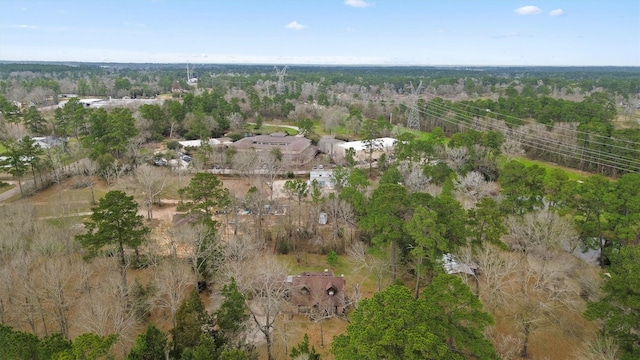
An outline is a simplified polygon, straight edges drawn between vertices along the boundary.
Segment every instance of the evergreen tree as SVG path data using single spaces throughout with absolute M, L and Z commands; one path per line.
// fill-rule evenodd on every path
M 292 349 L 290 355 L 291 359 L 296 360 L 319 360 L 321 359 L 320 355 L 316 352 L 315 347 L 309 345 L 309 336 L 305 333 L 304 337 L 302 342 Z
M 419 299 L 414 300 L 408 288 L 401 285 L 393 285 L 381 292 L 375 294 L 373 298 L 362 300 L 350 317 L 350 322 L 345 333 L 334 338 L 331 350 L 338 360 L 349 359 L 403 359 L 465 359 L 469 358 L 488 359 L 499 359 L 492 345 L 483 335 L 484 328 L 494 323 L 492 317 L 482 311 L 482 303 L 458 277 L 451 275 L 440 275 L 424 290 Z
M 52 357 L 53 360 L 93 360 L 102 359 L 109 355 L 113 346 L 117 341 L 119 336 L 117 334 L 113 334 L 106 336 L 102 336 L 92 333 L 84 333 L 74 339 L 71 348 L 57 354 Z
M 204 305 L 197 291 L 193 290 L 188 297 L 181 304 L 176 313 L 176 326 L 170 332 L 172 336 L 171 349 L 171 355 L 175 358 L 181 358 L 183 352 L 188 348 L 196 348 L 201 342 L 201 335 L 205 335 L 209 336 L 209 332 L 205 333 L 203 329 L 212 328 L 212 321 L 210 316 L 205 309 Z
M 640 359 L 640 247 L 634 246 L 625 246 L 616 252 L 612 252 L 610 256 L 611 264 L 608 270 L 608 275 L 602 289 L 605 297 L 597 301 L 588 303 L 585 315 L 590 320 L 600 319 L 604 321 L 602 329 L 603 335 L 613 337 L 619 347 L 622 360 Z
M 194 175 L 188 186 L 177 190 L 181 197 L 187 199 L 187 202 L 181 202 L 181 209 L 188 210 L 190 213 L 195 214 L 201 219 L 208 222 L 213 222 L 212 217 L 214 209 L 219 208 L 223 208 L 229 204 L 229 196 L 228 189 L 222 187 L 223 184 L 215 174 L 201 172 Z
M 215 314 L 216 322 L 218 326 L 220 334 L 219 347 L 226 346 L 232 348 L 241 348 L 244 344 L 244 337 L 240 337 L 245 329 L 245 323 L 249 316 L 248 312 L 246 311 L 245 298 L 238 288 L 235 279 L 232 277 L 230 283 L 223 286 L 221 294 L 225 299 Z
M 136 248 L 141 244 L 144 238 L 150 231 L 143 223 L 144 217 L 138 214 L 138 206 L 133 197 L 127 195 L 121 191 L 115 190 L 107 193 L 104 198 L 100 199 L 97 206 L 93 207 L 90 220 L 84 223 L 87 232 L 76 236 L 79 241 L 89 252 L 89 257 L 95 257 L 98 251 L 105 247 L 115 246 L 118 256 L 122 281 L 121 288 L 122 293 L 128 304 L 127 264 L 125 253 L 125 247 Z
M 46 121 L 42 115 L 39 111 L 35 106 L 30 106 L 24 114 L 23 116 L 25 125 L 33 134 L 38 135 L 43 135 L 46 131 Z
M 165 351 L 167 350 L 167 335 L 159 329 L 154 324 L 148 324 L 145 333 L 139 334 L 136 338 L 135 344 L 126 358 L 126 360 L 164 360 L 166 357 Z

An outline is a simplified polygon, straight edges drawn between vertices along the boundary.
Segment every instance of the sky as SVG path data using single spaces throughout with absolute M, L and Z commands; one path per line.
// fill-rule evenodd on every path
M 640 0 L 317 0 L 24 0 L 0 0 L 0 61 L 50 61 L 172 63 L 361 65 L 494 66 L 640 66 Z

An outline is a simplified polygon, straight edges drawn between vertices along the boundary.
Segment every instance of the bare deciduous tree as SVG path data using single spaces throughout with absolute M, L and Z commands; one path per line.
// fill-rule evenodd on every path
M 368 253 L 365 245 L 360 241 L 356 241 L 347 251 L 348 256 L 356 263 L 356 271 L 360 269 L 364 269 L 375 276 L 377 283 L 377 287 L 378 291 L 381 291 L 383 287 L 383 281 L 390 273 L 391 261 L 387 258 L 383 256 L 374 256 Z
M 334 129 L 343 121 L 348 117 L 349 113 L 348 109 L 345 107 L 329 107 L 323 109 L 320 111 L 323 122 L 323 127 L 325 132 L 329 132 L 330 135 Z
M 223 247 L 218 234 L 214 231 L 208 225 L 201 222 L 196 222 L 172 228 L 171 235 L 177 244 L 179 256 L 187 257 L 193 272 L 199 281 L 208 279 L 219 267 L 223 259 Z
M 614 360 L 619 359 L 619 349 L 613 337 L 596 336 L 595 338 L 585 340 L 574 356 L 574 359 L 579 360 Z
M 76 319 L 78 326 L 85 332 L 91 332 L 102 336 L 106 336 L 110 334 L 119 334 L 118 343 L 124 354 L 126 349 L 130 348 L 134 340 L 136 319 L 132 308 L 126 307 L 126 302 L 122 301 L 121 289 L 119 275 L 119 271 L 114 271 L 111 262 L 106 259 L 105 264 L 98 264 L 96 260 L 92 263 L 102 267 L 101 271 L 105 276 L 101 279 L 101 283 L 93 288 L 86 296 L 82 298 L 82 302 L 78 308 L 79 312 Z
M 111 166 L 103 170 L 103 176 L 106 181 L 108 186 L 111 186 L 117 182 L 122 176 L 124 174 L 130 169 L 129 165 L 125 164 L 121 161 L 119 159 L 115 159 Z
M 15 270 L 18 274 L 19 285 L 17 289 L 17 297 L 20 302 L 18 309 L 21 315 L 21 319 L 27 323 L 34 334 L 41 334 L 48 335 L 47 322 L 45 318 L 45 310 L 43 305 L 43 301 L 38 284 L 31 272 L 31 268 L 36 265 L 36 260 L 33 255 L 28 252 L 25 252 L 14 262 Z M 38 322 L 42 327 L 42 331 L 39 330 Z
M 402 161 L 397 167 L 399 171 L 403 178 L 403 183 L 409 192 L 425 192 L 427 188 L 431 182 L 431 177 L 424 175 L 422 167 L 418 164 L 412 163 L 408 161 Z
M 169 310 L 171 322 L 175 328 L 175 315 L 181 303 L 187 294 L 187 290 L 195 281 L 195 276 L 190 270 L 189 266 L 179 259 L 173 257 L 161 262 L 158 267 L 154 269 L 154 281 L 157 291 L 155 303 L 164 311 Z
M 513 216 L 506 219 L 506 224 L 509 230 L 509 236 L 506 238 L 511 250 L 533 255 L 538 258 L 544 257 L 550 255 L 549 249 L 570 248 L 576 249 L 574 244 L 578 242 L 578 235 L 571 221 L 570 221 L 554 212 L 546 210 L 526 214 L 522 217 Z
M 254 175 L 259 165 L 259 157 L 257 152 L 252 149 L 237 152 L 233 158 L 233 168 L 241 175 L 247 178 L 247 184 L 249 184 L 251 179 Z
M 263 229 L 264 225 L 263 222 L 265 213 L 265 209 L 267 205 L 267 198 L 264 190 L 261 183 L 259 183 L 258 186 L 251 187 L 245 197 L 245 204 L 247 207 L 253 214 L 254 226 L 251 232 L 254 234 L 257 239 L 262 240 L 263 238 Z
M 485 335 L 493 344 L 496 351 L 501 359 L 508 360 L 513 359 L 520 358 L 520 351 L 522 347 L 522 340 L 520 337 L 507 333 L 507 334 L 495 332 L 493 327 L 485 329 Z
M 338 198 L 337 196 L 333 196 L 330 194 L 327 198 L 324 204 L 324 209 L 327 213 L 329 217 L 329 221 L 332 231 L 332 241 L 334 246 L 339 238 L 344 236 L 345 228 L 354 225 L 355 221 L 355 215 L 351 205 L 347 202 Z
M 94 190 L 96 177 L 98 174 L 98 169 L 97 164 L 93 161 L 89 159 L 82 159 L 76 163 L 76 171 L 75 175 L 74 180 L 78 186 L 83 187 L 89 187 L 91 194 L 91 205 L 96 203 Z
M 144 206 L 147 210 L 147 216 L 148 220 L 153 220 L 153 206 L 157 199 L 159 203 L 159 197 L 167 186 L 168 176 L 166 170 L 157 167 L 153 167 L 147 164 L 144 164 L 137 167 L 134 174 L 133 181 L 135 187 L 138 193 L 142 194 Z
M 495 198 L 499 193 L 498 185 L 494 182 L 486 181 L 483 175 L 476 171 L 472 171 L 463 176 L 458 174 L 454 184 L 458 198 L 464 200 L 469 199 L 472 207 L 481 199 L 484 197 L 491 197 Z
M 527 258 L 521 264 L 521 269 L 511 282 L 510 301 L 509 307 L 511 315 L 516 322 L 522 335 L 522 343 L 521 356 L 526 358 L 529 354 L 528 348 L 531 335 L 543 328 L 555 324 L 561 324 L 560 315 L 561 311 L 571 306 L 570 301 L 576 295 L 571 293 L 571 288 L 566 285 L 563 278 L 550 274 L 551 269 L 541 267 L 536 269 L 529 262 Z
M 247 234 L 240 234 L 240 235 L 231 237 L 224 248 L 225 257 L 229 263 L 230 262 L 242 263 L 250 260 L 257 256 L 265 247 L 265 243 Z M 229 273 L 229 278 L 233 277 L 237 279 L 239 274 L 233 273 Z
M 469 160 L 469 154 L 467 148 L 463 147 L 455 147 L 453 148 L 447 148 L 446 151 L 447 158 L 446 159 L 446 163 L 452 170 L 456 171 L 460 170 Z
M 26 240 L 31 238 L 36 232 L 35 224 L 37 220 L 35 216 L 35 210 L 33 206 L 29 204 L 18 203 L 7 206 L 0 207 L 0 258 L 9 259 L 25 250 L 28 244 Z
M 243 129 L 245 124 L 245 120 L 243 116 L 238 113 L 234 112 L 227 116 L 227 121 L 229 122 L 231 130 L 238 130 Z
M 481 298 L 487 310 L 492 313 L 504 306 L 508 302 L 507 291 L 509 281 L 518 270 L 520 265 L 513 255 L 490 244 L 485 244 L 482 248 L 474 250 L 469 247 L 461 249 L 458 254 L 458 258 L 462 263 L 469 264 L 473 264 L 477 267 L 475 276 L 473 278 L 475 284 L 470 284 L 470 288 L 475 288 L 476 295 Z M 464 280 L 468 280 L 468 277 L 463 277 Z
M 49 258 L 40 265 L 38 276 L 42 282 L 40 289 L 43 295 L 44 302 L 49 304 L 59 329 L 59 331 L 65 338 L 69 338 L 69 313 L 72 306 L 74 297 L 68 295 L 71 291 L 70 286 L 75 269 L 73 269 L 68 260 L 61 257 Z
M 525 152 L 522 146 L 521 142 L 511 137 L 507 137 L 501 147 L 501 152 L 507 156 L 509 160 L 510 159 L 517 156 L 522 156 Z
M 287 271 L 277 260 L 274 256 L 267 255 L 248 264 L 245 270 L 247 274 L 242 280 L 242 284 L 238 278 L 238 286 L 241 291 L 249 294 L 247 302 L 248 308 L 255 323 L 258 329 L 265 337 L 267 344 L 267 354 L 269 360 L 273 360 L 273 330 L 275 326 L 275 322 L 282 311 L 286 301 L 286 297 L 287 289 L 285 281 L 287 276 Z
M 262 169 L 263 175 L 270 191 L 270 201 L 273 201 L 274 185 L 275 181 L 281 174 L 284 168 L 283 155 L 279 148 L 273 148 L 272 150 L 260 157 L 258 166 Z

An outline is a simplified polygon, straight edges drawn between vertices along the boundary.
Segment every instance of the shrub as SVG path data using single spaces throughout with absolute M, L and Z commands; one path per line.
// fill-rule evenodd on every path
M 279 240 L 277 244 L 277 250 L 280 254 L 284 255 L 288 254 L 289 250 L 289 246 L 287 242 L 282 240 Z
M 337 253 L 333 250 L 331 250 L 327 256 L 326 260 L 328 265 L 333 268 L 334 268 L 338 265 L 339 259 Z
M 167 142 L 167 148 L 173 150 L 177 150 L 180 146 L 179 142 L 175 140 L 171 140 Z

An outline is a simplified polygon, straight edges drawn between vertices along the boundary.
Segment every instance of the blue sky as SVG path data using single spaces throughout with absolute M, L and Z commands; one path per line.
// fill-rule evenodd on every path
M 538 0 L 534 1 L 488 0 L 139 0 L 45 0 L 0 0 L 0 60 L 202 63 L 321 64 L 410 65 L 465 65 L 640 66 L 640 0 Z

